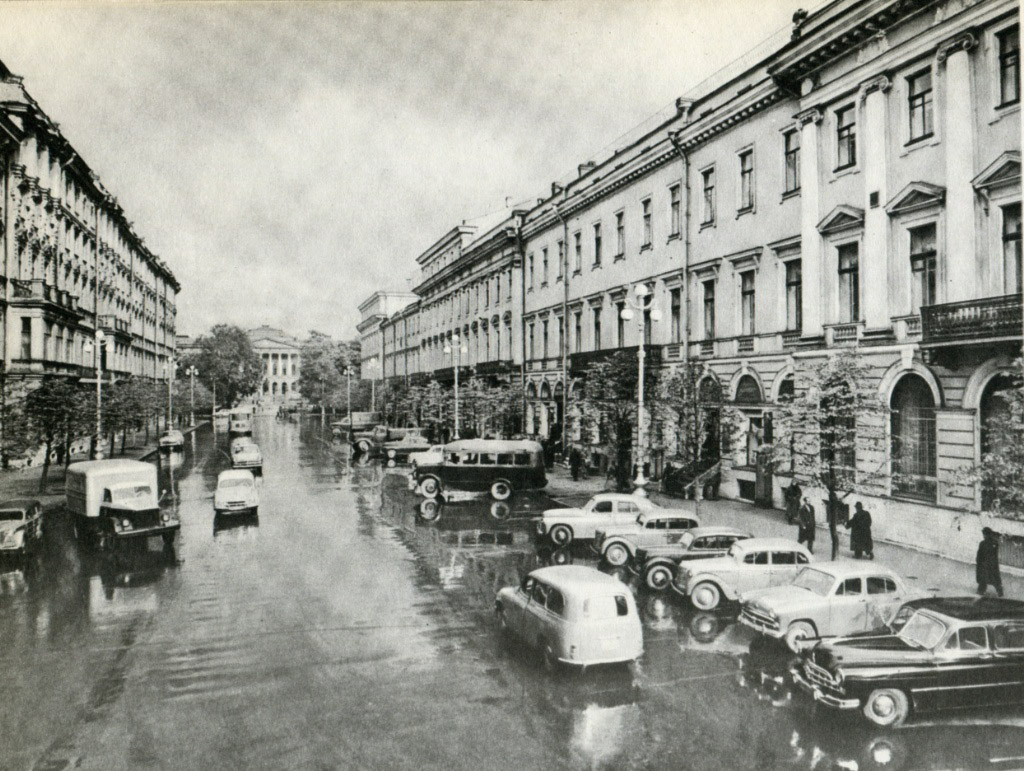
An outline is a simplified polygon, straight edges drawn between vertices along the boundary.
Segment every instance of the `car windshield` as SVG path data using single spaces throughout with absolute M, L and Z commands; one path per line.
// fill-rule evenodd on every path
M 834 576 L 823 571 L 812 568 L 804 568 L 797 576 L 793 582 L 793 586 L 805 589 L 819 596 L 826 596 L 835 581 Z
M 252 480 L 241 478 L 228 478 L 220 481 L 218 487 L 224 489 L 229 488 L 248 487 L 252 487 Z
M 113 502 L 123 503 L 145 502 L 153 496 L 152 488 L 147 485 L 137 485 L 115 489 L 111 493 Z
M 0 521 L 19 521 L 24 519 L 24 512 L 20 510 L 0 510 Z
M 898 636 L 905 642 L 915 647 L 930 649 L 934 648 L 943 637 L 946 631 L 946 627 L 943 623 L 931 616 L 917 611 L 899 632 Z

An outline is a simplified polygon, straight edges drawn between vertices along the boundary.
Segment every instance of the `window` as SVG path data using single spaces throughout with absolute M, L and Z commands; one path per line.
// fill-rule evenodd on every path
M 558 346 L 557 353 L 560 357 L 565 350 L 565 321 L 563 317 L 559 315 L 558 320 Z
M 785 192 L 790 193 L 800 190 L 800 147 L 801 137 L 799 129 L 784 133 L 785 180 Z
M 545 319 L 542 323 L 542 356 L 547 359 L 548 356 L 549 322 Z
M 858 243 L 852 243 L 838 246 L 839 298 L 839 321 L 845 323 L 860 321 L 859 297 L 859 276 Z
M 617 616 L 628 616 L 628 603 L 626 597 L 622 595 L 616 595 L 615 600 Z
M 908 78 L 909 120 L 909 132 L 910 142 L 932 136 L 933 130 L 932 78 L 930 68 Z
M 934 304 L 936 299 L 936 227 L 934 223 L 910 229 L 910 256 L 912 276 L 912 313 L 919 313 L 922 306 Z
M 600 501 L 593 506 L 593 511 L 597 513 L 611 513 L 613 510 L 613 501 Z
M 802 329 L 802 264 L 800 260 L 794 260 L 786 263 L 786 329 L 792 331 L 798 331 Z
M 601 308 L 593 308 L 593 350 L 600 350 L 602 346 L 601 331 Z
M 549 269 L 548 248 L 546 247 L 542 249 L 542 286 L 548 285 Z
M 895 582 L 890 578 L 879 576 L 870 576 L 866 578 L 867 586 L 867 592 L 870 595 L 887 594 L 895 593 L 897 590 Z
M 530 322 L 528 330 L 529 356 L 530 360 L 535 358 L 535 324 Z
M 625 249 L 624 212 L 619 212 L 615 214 L 616 220 L 616 249 L 617 247 L 616 257 L 620 258 L 624 256 Z
M 532 253 L 528 255 L 528 285 L 531 290 L 534 287 L 535 283 L 534 256 Z
M 579 353 L 582 349 L 582 311 L 576 311 L 574 314 L 574 352 Z
M 837 170 L 856 165 L 856 136 L 855 107 L 851 105 L 836 112 L 837 138 Z
M 975 626 L 973 627 L 964 627 L 950 637 L 946 645 L 946 649 L 955 650 L 968 651 L 987 650 L 988 648 L 986 629 L 982 626 Z
M 670 296 L 670 302 L 671 310 L 670 325 L 671 343 L 680 342 L 682 339 L 682 292 L 681 288 L 671 289 Z
M 559 281 L 563 280 L 565 252 L 565 245 L 563 240 L 557 240 L 557 258 L 558 262 L 557 269 L 557 275 L 556 280 Z
M 740 187 L 739 210 L 743 211 L 752 210 L 754 203 L 754 179 L 753 150 L 747 150 L 739 154 L 740 174 Z
M 850 578 L 843 581 L 836 591 L 836 595 L 841 595 L 845 596 L 852 595 L 861 595 L 863 592 L 862 583 L 862 579 L 858 577 L 859 578 Z
M 512 269 L 509 269 L 507 279 L 507 299 L 512 299 Z
M 582 258 L 582 239 L 581 232 L 577 231 L 574 235 L 574 272 L 581 272 Z
M 597 266 L 601 265 L 602 257 L 602 241 L 601 224 L 596 222 L 593 226 L 594 250 L 594 260 L 593 264 Z
M 1011 104 L 1019 102 L 1020 96 L 1019 28 L 1016 26 L 1003 32 L 998 35 L 999 63 L 1000 106 Z
M 902 495 L 930 500 L 934 500 L 936 493 L 936 427 L 935 404 L 930 388 L 919 375 L 905 375 L 894 388 L 891 399 L 891 431 L 892 483 L 894 492 Z
M 680 190 L 680 185 L 677 184 L 670 187 L 670 237 L 680 235 L 681 225 Z
M 643 311 L 644 324 L 643 331 L 643 344 L 649 347 L 652 343 L 652 338 L 653 322 L 651 310 L 649 308 Z
M 713 224 L 715 220 L 715 176 L 714 167 L 702 171 L 702 188 L 703 192 L 701 225 L 706 225 Z
M 642 210 L 643 232 L 643 246 L 650 246 L 652 242 L 652 222 L 651 201 L 649 198 L 641 201 Z
M 704 340 L 710 340 L 715 338 L 715 284 L 714 280 L 703 281 L 703 322 Z
M 779 551 L 777 552 L 772 552 L 772 564 L 779 565 L 792 565 L 796 564 L 796 560 L 795 553 L 791 551 Z
M 625 302 L 620 300 L 616 305 L 617 336 L 616 343 L 617 347 L 623 347 L 625 344 L 625 320 L 622 315 L 625 308 Z
M 741 285 L 741 334 L 746 335 L 753 335 L 755 330 L 755 272 L 751 270 L 740 273 Z
M 1002 231 L 1003 253 L 1004 291 L 1008 294 L 1022 292 L 1022 255 L 1021 232 L 1021 204 L 1017 203 L 1002 207 Z
M 1019 623 L 1005 622 L 997 625 L 992 629 L 993 647 L 997 650 L 1019 650 L 1024 649 L 1024 625 Z

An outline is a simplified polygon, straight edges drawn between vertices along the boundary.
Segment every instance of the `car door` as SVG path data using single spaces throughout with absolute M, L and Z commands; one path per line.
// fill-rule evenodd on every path
M 744 555 L 743 564 L 738 568 L 733 582 L 737 591 L 741 592 L 751 589 L 765 588 L 771 585 L 771 573 L 770 552 L 766 550 L 757 550 Z
M 1024 621 L 996 621 L 989 629 L 994 661 L 993 679 L 996 681 L 993 690 L 993 703 L 1008 704 L 1017 704 L 1024 703 Z
M 521 637 L 525 637 L 525 616 L 526 608 L 531 600 L 535 579 L 531 576 L 526 576 L 512 596 L 512 602 L 505 607 L 506 620 L 513 633 Z
M 833 635 L 843 635 L 867 630 L 868 626 L 867 598 L 864 592 L 864 581 L 862 577 L 856 576 L 840 580 L 834 588 L 829 607 L 829 627 L 828 631 L 819 629 L 819 633 Z
M 616 502 L 611 500 L 597 501 L 580 523 L 573 523 L 574 530 L 577 538 L 593 538 L 598 529 L 602 529 L 615 522 L 618 517 L 616 513 Z
M 524 639 L 530 643 L 534 643 L 546 634 L 546 618 L 547 612 L 545 607 L 550 588 L 541 581 L 534 581 L 530 601 L 526 606 L 524 614 L 523 633 Z
M 928 696 L 934 709 L 953 709 L 998 704 L 1003 689 L 999 679 L 1000 667 L 990 648 L 987 627 L 981 624 L 970 624 L 961 627 L 951 634 L 938 652 L 939 664 L 933 690 Z
M 644 547 L 656 545 L 664 545 L 668 526 L 668 521 L 654 517 L 648 519 L 640 530 L 631 539 L 636 547 Z
M 867 601 L 866 616 L 866 631 L 870 631 L 883 628 L 891 621 L 906 598 L 905 593 L 902 588 L 891 576 L 883 575 L 867 575 L 866 580 L 866 597 Z
M 667 532 L 662 534 L 662 541 L 667 544 L 677 544 L 687 532 L 694 524 L 693 520 L 685 518 L 670 518 L 665 521 L 665 528 Z

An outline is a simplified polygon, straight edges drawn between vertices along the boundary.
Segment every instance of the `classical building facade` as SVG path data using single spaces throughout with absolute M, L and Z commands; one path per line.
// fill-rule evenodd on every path
M 360 370 L 362 378 L 376 380 L 383 377 L 385 357 L 385 334 L 382 328 L 382 323 L 418 300 L 418 296 L 410 292 L 396 292 L 376 291 L 359 306 L 360 321 L 357 327 L 360 343 Z M 391 361 L 393 368 L 395 363 L 393 357 Z
M 527 431 L 545 434 L 564 420 L 592 362 L 644 343 L 649 365 L 668 371 L 686 360 L 706 365 L 715 391 L 740 414 L 742 441 L 734 442 L 723 459 L 723 495 L 750 500 L 759 485 L 756 460 L 781 397 L 794 393 L 794 373 L 849 350 L 868 368 L 877 395 L 890 410 L 882 453 L 858 453 L 857 469 L 881 468 L 889 477 L 878 495 L 858 496 L 871 507 L 877 536 L 970 558 L 986 516 L 961 516 L 984 508 L 979 492 L 955 483 L 959 469 L 978 460 L 986 441 L 984 420 L 995 413 L 1022 341 L 1019 9 L 1010 0 L 839 0 L 810 15 L 797 14 L 792 32 L 678 100 L 675 111 L 604 158 L 581 164 L 573 179 L 560 181 L 535 205 L 508 218 L 490 288 L 478 263 L 466 258 L 475 236 L 456 228 L 420 258 L 419 306 L 402 317 L 403 331 L 418 323 L 419 359 L 406 372 L 445 374 L 452 365 L 443 344 L 457 332 L 474 359 L 494 357 L 494 343 L 480 336 L 499 319 L 510 368 L 524 377 Z M 621 316 L 637 283 L 645 284 L 662 320 L 649 315 L 643 328 Z M 777 505 L 788 479 L 777 474 L 768 489 Z M 505 305 L 498 313 L 483 310 L 495 294 Z M 508 267 L 514 280 L 500 286 Z
M 298 388 L 298 382 L 301 370 L 301 342 L 296 338 L 279 329 L 263 325 L 246 331 L 254 350 L 262 359 L 264 366 L 264 374 L 257 398 L 258 403 L 268 408 L 297 403 L 301 398 Z
M 166 264 L 149 250 L 135 230 L 122 207 L 23 86 L 23 82 L 0 62 L 0 159 L 3 165 L 3 189 L 0 201 L 0 247 L 3 257 L 3 305 L 0 311 L 0 339 L 6 382 L 30 385 L 48 374 L 73 378 L 94 376 L 96 349 L 100 350 L 105 378 L 136 376 L 165 379 L 175 352 L 176 297 L 181 287 Z M 100 347 L 95 345 L 98 330 L 103 332 Z

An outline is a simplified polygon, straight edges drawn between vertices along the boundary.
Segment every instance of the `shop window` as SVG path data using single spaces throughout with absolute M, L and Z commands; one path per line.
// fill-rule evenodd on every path
M 906 375 L 898 382 L 891 397 L 892 479 L 893 489 L 895 493 L 934 501 L 936 493 L 936 440 L 935 403 L 929 386 L 919 375 Z

